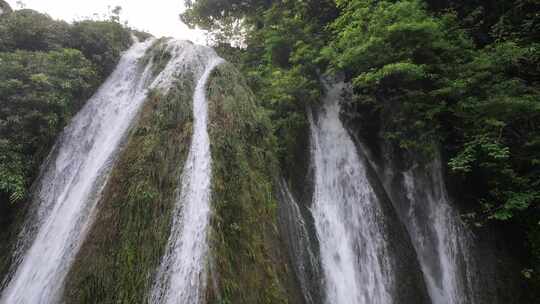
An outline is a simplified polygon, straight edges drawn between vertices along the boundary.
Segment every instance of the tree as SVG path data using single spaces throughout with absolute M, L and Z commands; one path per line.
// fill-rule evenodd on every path
M 18 51 L 11 53 L 0 53 L 0 143 L 0 197 L 5 200 L 7 196 L 10 202 L 18 202 L 26 197 L 27 188 L 35 176 L 42 161 L 49 151 L 57 135 L 69 120 L 80 108 L 95 88 L 98 80 L 94 66 L 83 55 L 80 51 L 71 49 L 64 49 L 47 53 L 40 52 Z

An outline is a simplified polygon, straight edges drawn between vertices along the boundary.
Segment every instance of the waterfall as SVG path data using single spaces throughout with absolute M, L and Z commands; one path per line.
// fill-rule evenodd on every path
M 279 193 L 280 197 L 279 212 L 279 221 L 280 227 L 288 245 L 289 254 L 292 260 L 295 274 L 298 279 L 302 293 L 306 304 L 310 304 L 319 303 L 319 286 L 318 282 L 320 277 L 319 270 L 320 266 L 318 261 L 318 257 L 315 253 L 311 245 L 312 242 L 308 231 L 308 227 L 304 219 L 299 206 L 289 189 L 284 179 L 279 182 Z
M 15 269 L 0 298 L 1 304 L 33 304 L 58 302 L 66 275 L 92 221 L 92 216 L 95 211 L 100 192 L 105 184 L 122 142 L 128 130 L 145 99 L 149 67 L 141 72 L 138 61 L 151 45 L 152 41 L 141 43 L 135 43 L 122 57 L 116 69 L 78 114 L 74 117 L 57 142 L 55 148 L 42 172 L 35 189 L 32 215 L 27 218 L 20 236 L 21 240 L 16 253 L 18 261 Z
M 177 227 L 181 219 L 175 218 L 175 232 L 183 230 L 183 238 L 177 238 L 185 247 L 180 255 L 169 255 L 175 259 L 202 259 L 206 247 L 203 235 L 207 223 L 210 170 L 210 161 L 208 137 L 206 130 L 206 107 L 204 84 L 212 68 L 220 62 L 213 50 L 207 47 L 195 45 L 189 41 L 165 40 L 166 49 L 171 58 L 156 76 L 152 58 L 146 66 L 141 66 L 143 56 L 151 51 L 157 40 L 151 39 L 142 43 L 135 43 L 122 57 L 116 69 L 66 128 L 56 144 L 44 167 L 35 187 L 33 208 L 23 227 L 15 255 L 16 262 L 0 299 L 1 304 L 59 303 L 62 297 L 63 282 L 92 222 L 100 194 L 106 184 L 107 179 L 130 128 L 135 122 L 138 113 L 146 99 L 149 89 L 156 89 L 165 94 L 180 77 L 202 76 L 194 95 L 195 132 L 188 163 L 185 170 L 181 201 L 188 202 L 184 208 L 178 207 L 176 212 L 185 216 L 187 220 L 184 228 Z M 186 288 L 200 270 L 193 269 L 201 264 L 190 261 L 188 270 L 192 277 L 185 278 Z M 176 289 L 179 278 L 175 273 L 170 281 Z M 200 198 L 197 202 L 191 198 Z
M 206 282 L 205 263 L 206 254 L 208 249 L 207 238 L 207 228 L 209 224 L 210 210 L 211 161 L 209 135 L 207 129 L 208 113 L 206 95 L 206 83 L 213 69 L 223 61 L 211 49 L 207 49 L 206 54 L 208 58 L 204 64 L 204 70 L 197 83 L 194 94 L 193 101 L 194 124 L 192 141 L 181 179 L 181 183 L 173 216 L 172 226 L 165 254 L 163 258 L 149 299 L 151 303 L 184 303 L 195 304 L 201 302 Z
M 375 193 L 367 178 L 365 165 L 360 159 L 354 144 L 339 118 L 340 107 L 339 105 L 340 95 L 344 87 L 342 82 L 329 88 L 316 120 L 310 113 L 312 156 L 315 166 L 315 189 L 312 210 L 320 246 L 320 254 L 326 289 L 326 303 L 339 304 L 389 304 L 394 303 L 392 296 L 394 282 L 392 264 L 382 217 L 384 213 L 379 206 Z
M 472 255 L 472 243 L 471 234 L 461 221 L 457 212 L 451 206 L 443 180 L 440 156 L 431 163 L 423 167 L 416 165 L 396 177 L 401 176 L 399 190 L 395 184 L 386 187 L 393 187 L 393 201 L 400 202 L 396 194 L 400 192 L 404 194 L 404 203 L 396 208 L 401 209 L 401 218 L 405 222 L 418 255 L 430 296 L 434 304 L 478 304 L 478 289 L 475 277 L 480 275 L 477 271 L 475 260 Z M 386 178 L 392 177 L 393 172 L 387 168 Z

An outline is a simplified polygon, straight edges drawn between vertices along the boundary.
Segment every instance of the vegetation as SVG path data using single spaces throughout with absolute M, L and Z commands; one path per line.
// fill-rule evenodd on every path
M 58 51 L 42 52 L 17 51 L 0 53 L 0 93 L 1 97 L 0 118 L 0 181 L 0 191 L 5 194 L 9 194 L 10 201 L 15 202 L 24 199 L 29 179 L 35 174 L 43 158 L 49 151 L 51 144 L 68 120 L 82 106 L 82 101 L 90 95 L 98 82 L 98 78 L 93 65 L 83 55 L 80 51 L 73 49 L 62 49 Z
M 291 177 L 308 166 L 298 161 L 307 137 L 306 108 L 317 104 L 324 90 L 319 77 L 326 74 L 343 76 L 353 89 L 347 105 L 348 114 L 364 133 L 429 159 L 438 149 L 446 159 L 448 178 L 462 190 L 458 194 L 468 219 L 479 228 L 488 226 L 504 231 L 523 256 L 523 278 L 533 302 L 540 294 L 540 219 L 540 14 L 539 0 L 197 0 L 185 0 L 189 9 L 181 16 L 184 22 L 210 30 L 210 37 L 223 57 L 239 66 L 256 96 L 246 90 L 238 73 L 228 65 L 219 67 L 210 80 L 209 95 L 212 147 L 214 157 L 213 196 L 214 217 L 212 221 L 211 245 L 215 254 L 211 267 L 217 287 L 209 292 L 209 299 L 228 304 L 239 299 L 249 303 L 285 303 L 292 283 L 284 280 L 289 274 L 277 235 L 273 182 L 279 169 Z M 121 52 L 131 43 L 129 30 L 120 24 L 116 8 L 108 21 L 85 21 L 69 24 L 31 10 L 12 11 L 0 0 L 0 97 L 0 233 L 7 225 L 11 212 L 23 204 L 41 165 L 59 133 L 116 65 Z M 149 283 L 150 271 L 156 266 L 166 240 L 170 209 L 179 166 L 185 157 L 191 117 L 187 116 L 193 83 L 179 82 L 176 90 L 165 97 L 154 91 L 113 175 L 102 202 L 104 210 L 91 232 L 91 241 L 83 247 L 66 289 L 67 300 L 78 303 L 94 301 L 94 296 L 106 302 L 130 303 L 140 302 Z M 170 57 L 159 45 L 146 57 L 159 57 L 158 71 Z M 8 245 L 1 233 L 0 252 Z M 148 35 L 136 32 L 143 40 Z
M 189 151 L 192 129 L 192 97 L 194 89 L 193 75 L 185 73 L 165 96 L 155 90 L 149 95 L 136 128 L 131 132 L 128 143 L 112 173 L 100 203 L 100 208 L 86 241 L 82 247 L 68 276 L 64 297 L 65 303 L 146 303 L 160 260 L 164 254 L 170 231 L 171 216 L 176 201 L 177 189 L 184 163 Z M 161 47 L 157 43 L 149 52 L 155 62 L 159 63 L 159 52 L 152 51 Z
M 28 189 L 38 172 L 38 168 L 49 151 L 57 136 L 69 120 L 110 73 L 119 59 L 121 52 L 131 44 L 130 31 L 115 21 L 82 21 L 71 25 L 32 10 L 25 9 L 8 13 L 0 17 L 0 184 L 0 208 L 5 210 L 8 204 L 22 201 L 27 197 Z
M 317 101 L 323 89 L 318 79 L 323 73 L 343 74 L 353 87 L 349 108 L 357 111 L 351 113 L 368 133 L 381 134 L 384 139 L 400 148 L 431 156 L 435 149 L 441 149 L 447 160 L 449 177 L 463 189 L 459 195 L 471 220 L 478 226 L 504 227 L 526 254 L 524 277 L 531 284 L 530 290 L 539 290 L 540 278 L 540 157 L 540 92 L 539 3 L 533 0 L 463 1 L 441 0 L 370 0 L 236 1 L 200 0 L 196 2 L 186 1 L 189 10 L 183 15 L 183 20 L 212 31 L 214 41 L 225 57 L 233 57 L 249 78 L 248 82 L 270 113 L 278 140 L 281 167 L 290 168 L 287 157 L 294 148 L 296 137 L 305 127 L 305 107 Z
M 113 69 L 120 57 L 120 52 L 131 44 L 130 31 L 115 20 L 105 21 L 84 21 L 72 24 L 54 20 L 48 16 L 28 9 L 13 11 L 0 0 L 4 13 L 0 15 L 0 278 L 4 276 L 11 262 L 13 246 L 17 241 L 19 227 L 29 204 L 24 203 L 28 200 L 30 187 L 39 172 L 39 168 L 51 149 L 55 141 L 65 126 Z
M 172 212 L 176 201 L 178 184 L 190 145 L 193 119 L 191 106 L 194 87 L 193 75 L 186 73 L 180 77 L 173 88 L 164 96 L 157 91 L 151 93 L 144 107 L 137 127 L 132 131 L 126 147 L 112 173 L 103 195 L 95 222 L 67 278 L 64 299 L 67 303 L 145 303 L 168 239 Z M 212 186 L 212 212 L 210 242 L 211 248 L 209 286 L 207 303 L 288 303 L 295 296 L 294 279 L 287 265 L 288 258 L 278 237 L 276 214 L 276 203 L 272 180 L 276 164 L 274 151 L 275 143 L 267 113 L 258 107 L 240 74 L 231 64 L 218 66 L 211 76 L 208 85 L 209 113 L 213 175 Z M 146 53 L 160 67 L 160 60 L 169 60 L 162 53 L 162 44 L 158 43 Z
M 240 73 L 230 64 L 223 64 L 216 68 L 210 78 L 208 88 L 209 115 L 212 161 L 212 203 L 213 213 L 211 222 L 210 243 L 211 250 L 209 287 L 207 303 L 300 303 L 300 295 L 295 287 L 295 282 L 284 245 L 279 238 L 277 223 L 277 202 L 273 183 L 277 166 L 275 155 L 275 140 L 266 111 L 258 105 Z

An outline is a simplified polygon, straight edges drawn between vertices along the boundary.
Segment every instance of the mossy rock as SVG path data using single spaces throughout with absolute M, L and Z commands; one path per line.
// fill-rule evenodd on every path
M 167 65 L 171 58 L 171 54 L 168 50 L 167 44 L 168 38 L 161 38 L 156 40 L 151 47 L 147 50 L 145 54 L 140 60 L 140 66 L 146 66 L 152 61 L 151 69 L 152 77 L 155 77 L 161 73 Z M 147 39 L 148 37 L 143 39 L 139 38 L 142 41 Z
M 151 92 L 142 110 L 137 127 L 132 130 L 130 137 L 112 173 L 101 200 L 94 224 L 87 237 L 66 280 L 66 288 L 64 294 L 65 303 L 145 303 L 161 258 L 165 250 L 170 230 L 171 216 L 175 201 L 177 188 L 185 159 L 188 154 L 192 131 L 192 98 L 194 89 L 193 76 L 188 73 L 165 95 L 156 92 Z
M 208 82 L 209 132 L 211 141 L 212 165 L 212 204 L 213 211 L 210 234 L 210 271 L 207 295 L 207 303 L 302 303 L 301 298 L 283 242 L 278 232 L 276 191 L 274 183 L 278 170 L 275 148 L 275 143 L 268 116 L 256 102 L 254 96 L 237 70 L 229 63 L 218 66 L 213 72 Z
M 188 155 L 192 131 L 192 101 L 195 84 L 191 73 L 186 73 L 166 95 L 153 90 L 144 105 L 135 127 L 131 131 L 102 195 L 95 219 L 66 279 L 63 302 L 68 303 L 146 303 L 170 233 L 171 218 L 184 163 Z M 275 181 L 279 171 L 275 150 L 276 144 L 267 114 L 255 101 L 254 96 L 237 70 L 231 64 L 222 64 L 213 71 L 208 84 L 209 124 L 213 168 L 212 193 L 212 213 L 210 233 L 209 279 L 206 302 L 211 303 L 302 303 L 302 298 L 283 242 L 278 229 Z M 163 43 L 157 42 L 148 55 L 154 61 L 161 52 Z

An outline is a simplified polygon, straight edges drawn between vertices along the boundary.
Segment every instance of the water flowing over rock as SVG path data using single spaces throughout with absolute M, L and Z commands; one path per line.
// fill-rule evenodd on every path
M 4 304 L 57 303 L 62 301 L 64 281 L 85 239 L 100 208 L 97 207 L 111 171 L 128 137 L 129 131 L 137 122 L 137 115 L 147 99 L 149 91 L 156 91 L 164 95 L 182 79 L 193 77 L 199 80 L 194 96 L 194 130 L 192 146 L 183 174 L 182 185 L 178 190 L 178 203 L 175 209 L 170 246 L 164 258 L 160 278 L 166 278 L 167 286 L 164 290 L 167 303 L 194 303 L 202 291 L 192 285 L 204 275 L 206 249 L 205 236 L 209 214 L 210 162 L 209 142 L 206 124 L 205 82 L 212 70 L 221 60 L 212 49 L 185 41 L 150 39 L 143 43 L 137 43 L 124 54 L 117 68 L 66 129 L 56 145 L 37 183 L 33 210 L 22 230 L 12 274 L 8 279 L 0 302 Z M 166 61 L 154 64 L 155 57 L 148 55 L 162 45 L 160 57 L 168 56 Z M 177 297 L 172 295 L 180 283 L 186 292 Z M 171 270 L 168 261 L 184 270 L 181 274 Z M 160 298 L 159 303 L 166 301 Z
M 150 303 L 201 303 L 206 281 L 205 265 L 208 247 L 207 240 L 207 231 L 210 215 L 210 199 L 211 161 L 209 135 L 207 129 L 208 107 L 206 99 L 206 84 L 211 72 L 222 60 L 209 48 L 204 54 L 207 58 L 203 63 L 204 71 L 198 80 L 193 99 L 194 125 L 192 142 L 181 180 L 181 184 L 173 217 L 171 232 L 165 255 L 162 261 L 151 297 Z
M 461 221 L 458 214 L 450 207 L 438 160 L 427 173 L 423 176 L 413 168 L 403 174 L 403 180 L 407 193 L 407 197 L 411 203 L 408 213 L 409 225 L 412 239 L 418 252 L 430 294 L 434 304 L 463 304 L 467 303 L 474 304 L 479 302 L 474 298 L 478 294 L 474 285 L 475 265 L 471 255 L 471 237 Z M 425 215 L 419 209 L 424 209 Z M 424 215 L 420 218 L 417 214 Z
M 491 244 L 481 242 L 461 219 L 456 205 L 451 199 L 446 187 L 441 156 L 437 153 L 431 156 L 421 154 L 415 155 L 411 152 L 397 147 L 384 138 L 377 138 L 379 134 L 370 134 L 368 139 L 362 129 L 362 122 L 357 121 L 355 125 L 348 121 L 347 126 L 353 135 L 357 148 L 366 150 L 364 155 L 374 170 L 400 219 L 406 228 L 416 252 L 430 299 L 432 304 L 463 304 L 498 303 L 497 283 L 494 277 L 497 272 Z M 479 260 L 481 256 L 485 257 L 480 268 Z M 384 119 L 392 119 L 391 114 Z M 347 113 L 342 113 L 348 120 Z
M 349 88 L 345 83 L 323 79 L 325 94 L 319 105 L 312 105 L 307 112 L 308 124 L 297 143 L 296 168 L 280 168 L 271 121 L 236 68 L 219 57 L 211 48 L 173 39 L 150 39 L 142 43 L 136 42 L 122 57 L 116 69 L 63 132 L 49 156 L 33 189 L 33 201 L 21 231 L 11 270 L 3 283 L 0 304 L 105 303 L 197 304 L 210 303 L 393 304 L 479 304 L 496 303 L 496 296 L 483 293 L 481 284 L 491 284 L 486 272 L 479 267 L 476 240 L 468 227 L 462 222 L 445 186 L 441 157 L 428 161 L 400 149 L 395 150 L 375 132 L 367 145 L 343 117 L 342 104 Z M 379 145 L 378 150 L 384 157 L 372 154 L 372 148 Z
M 432 303 L 437 304 L 473 304 L 484 303 L 481 299 L 479 282 L 480 278 L 485 284 L 489 284 L 490 278 L 483 278 L 476 261 L 473 235 L 461 220 L 458 213 L 451 204 L 443 179 L 440 157 L 436 157 L 432 162 L 422 165 L 414 164 L 406 170 L 400 171 L 392 166 L 392 161 L 387 159 L 387 166 L 382 174 L 385 187 L 392 198 L 401 219 L 406 225 L 418 255 Z
M 289 254 L 293 261 L 295 274 L 299 282 L 305 302 L 308 304 L 321 303 L 320 278 L 320 269 L 319 258 L 315 250 L 316 250 L 309 232 L 309 228 L 299 207 L 284 179 L 281 179 L 279 186 L 280 203 L 279 212 L 280 227 L 288 245 L 289 249 Z
M 426 303 L 425 291 L 422 280 L 417 280 L 420 274 L 409 240 L 384 196 L 384 191 L 377 190 L 376 179 L 370 178 L 367 162 L 361 158 L 352 140 L 340 120 L 340 96 L 344 87 L 343 82 L 327 87 L 327 92 L 321 108 L 316 117 L 309 116 L 312 133 L 312 151 L 315 170 L 315 187 L 312 210 L 320 246 L 320 254 L 325 283 L 326 303 L 352 304 L 363 303 L 381 304 L 402 303 Z M 404 287 L 405 282 L 413 282 L 408 287 Z
M 62 134 L 44 168 L 35 190 L 33 212 L 27 219 L 21 234 L 16 256 L 19 262 L 2 294 L 0 304 L 19 304 L 52 303 L 58 302 L 64 279 L 92 221 L 98 199 L 124 138 L 145 98 L 149 79 L 150 66 L 140 67 L 138 61 L 153 42 L 135 43 L 123 56 L 115 71 L 75 117 Z

